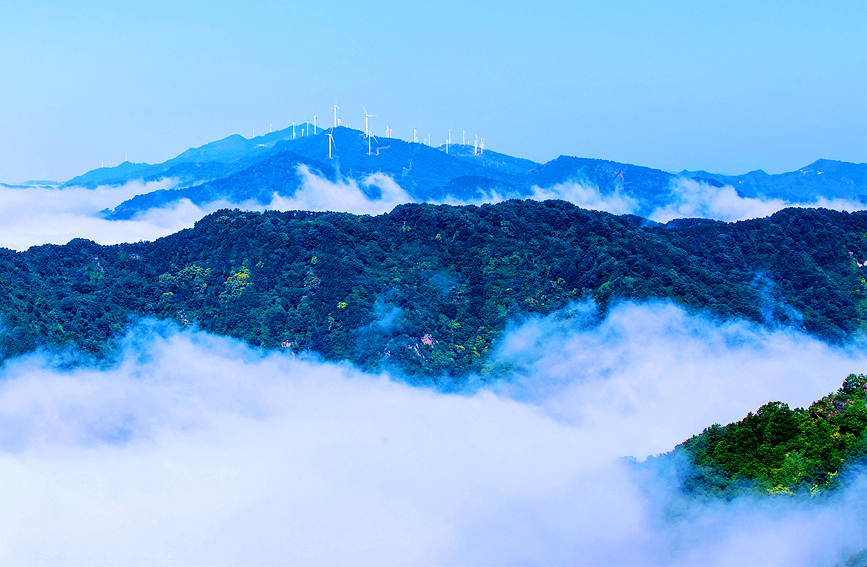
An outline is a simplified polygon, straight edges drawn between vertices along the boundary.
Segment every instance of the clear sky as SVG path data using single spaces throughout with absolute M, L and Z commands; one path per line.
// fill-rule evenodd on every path
M 481 135 L 490 149 L 545 162 L 562 154 L 609 159 L 669 170 L 700 169 L 738 174 L 760 168 L 772 173 L 797 169 L 819 158 L 867 162 L 867 4 L 863 0 L 736 2 L 539 1 L 531 2 L 252 2 L 0 2 L 0 181 L 64 180 L 95 167 L 129 161 L 157 163 L 190 148 L 236 133 L 249 137 L 318 116 L 319 125 L 331 123 L 334 102 L 341 106 L 344 125 L 363 128 L 362 103 L 374 115 L 374 134 L 391 127 L 394 136 L 412 140 L 413 129 L 441 144 L 451 128 L 453 141 Z

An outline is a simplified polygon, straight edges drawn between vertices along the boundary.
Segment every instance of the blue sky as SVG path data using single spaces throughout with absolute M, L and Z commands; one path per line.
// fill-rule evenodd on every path
M 609 159 L 669 170 L 698 169 L 737 174 L 761 167 L 771 173 L 796 169 L 819 158 L 867 162 L 867 5 L 861 0 L 822 4 L 814 2 L 437 2 L 408 4 L 400 2 L 253 2 L 28 3 L 0 2 L 0 181 L 63 180 L 101 165 L 117 165 L 127 153 L 131 161 L 160 162 L 190 148 L 237 132 L 248 137 L 318 116 L 319 124 L 330 123 L 335 102 L 341 107 L 344 125 L 363 128 L 362 103 L 374 115 L 374 134 L 391 127 L 396 138 L 412 139 L 413 129 L 441 144 L 451 128 L 453 141 L 483 135 L 488 148 L 544 162 L 562 154 Z

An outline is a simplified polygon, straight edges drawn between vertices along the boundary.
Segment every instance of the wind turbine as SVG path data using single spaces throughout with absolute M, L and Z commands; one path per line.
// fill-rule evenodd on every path
M 293 134 L 293 138 L 294 140 L 296 136 L 296 132 L 295 128 L 296 124 L 293 118 L 292 129 Z
M 418 129 L 414 129 L 414 133 L 413 137 L 414 139 L 414 143 L 418 143 L 417 130 Z
M 465 130 L 463 130 L 462 133 L 462 145 L 466 145 L 465 134 Z
M 332 159 L 332 145 L 333 143 L 335 150 L 336 148 L 336 143 L 334 142 L 333 135 L 333 129 L 332 127 L 332 132 L 327 134 L 329 141 L 329 159 Z
M 314 115 L 314 134 L 315 136 L 317 132 L 316 121 L 317 117 L 318 116 Z
M 375 135 L 372 134 L 372 132 L 369 132 L 368 137 L 368 156 L 372 155 L 371 148 L 371 138 L 376 139 Z M 378 143 L 378 138 L 377 141 Z
M 373 117 L 377 117 L 377 115 L 369 115 L 366 110 L 366 108 L 362 105 L 365 115 L 365 133 L 368 137 L 368 139 L 371 134 L 370 133 L 368 122 L 368 119 Z
M 474 143 L 474 156 L 478 155 L 478 135 L 476 135 Z
M 480 141 L 480 153 L 483 154 L 484 150 L 484 138 L 482 137 Z
M 339 125 L 338 122 L 337 112 L 339 108 L 337 104 L 335 104 L 334 107 L 334 120 L 333 127 L 335 128 Z

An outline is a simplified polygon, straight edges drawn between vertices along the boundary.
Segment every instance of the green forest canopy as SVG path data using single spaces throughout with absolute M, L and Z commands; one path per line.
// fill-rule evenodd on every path
M 767 403 L 755 413 L 749 413 L 743 420 L 723 426 L 714 425 L 680 445 L 676 451 L 685 451 L 694 467 L 683 485 L 691 494 L 730 498 L 745 493 L 761 493 L 782 495 L 807 494 L 814 496 L 840 487 L 848 468 L 867 465 L 867 376 L 850 374 L 836 393 L 824 397 L 807 408 L 790 409 L 787 404 L 776 402 Z
M 0 305 L 2 355 L 7 358 L 39 348 L 60 349 L 73 348 L 96 357 L 112 356 L 117 338 L 138 318 L 155 317 L 241 339 L 254 346 L 313 351 L 330 360 L 348 360 L 366 369 L 391 367 L 422 380 L 464 376 L 490 369 L 490 352 L 509 320 L 528 314 L 549 314 L 576 300 L 594 299 L 603 315 L 612 303 L 621 300 L 667 299 L 722 319 L 737 317 L 768 325 L 790 325 L 834 343 L 862 334 L 867 322 L 867 284 L 861 260 L 867 260 L 867 212 L 847 213 L 821 209 L 785 209 L 768 218 L 732 223 L 684 219 L 665 226 L 643 226 L 642 219 L 582 209 L 563 201 L 511 201 L 494 205 L 462 206 L 411 204 L 398 206 L 389 214 L 370 216 L 344 213 L 219 211 L 200 220 L 194 227 L 155 241 L 103 246 L 79 238 L 63 246 L 43 245 L 22 252 L 0 249 L 0 286 L 7 300 Z

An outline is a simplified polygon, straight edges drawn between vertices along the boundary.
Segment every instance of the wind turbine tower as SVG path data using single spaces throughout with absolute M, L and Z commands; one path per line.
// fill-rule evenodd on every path
M 463 130 L 462 133 L 462 145 L 466 145 L 465 134 L 465 130 Z
M 314 115 L 314 135 L 316 135 L 317 131 L 316 123 L 317 117 L 318 116 Z
M 295 128 L 296 124 L 294 120 L 293 119 L 292 128 L 293 139 L 295 139 L 296 135 L 296 131 Z
M 368 139 L 368 156 L 372 155 L 371 142 L 371 138 L 376 139 L 376 137 L 371 133 L 373 132 L 369 132 Z
M 332 128 L 332 133 L 328 133 L 327 135 L 329 140 L 329 159 L 332 159 L 332 145 L 333 143 L 336 150 L 336 144 L 334 143 L 333 134 L 333 130 Z
M 414 129 L 414 133 L 413 138 L 414 143 L 418 143 L 417 133 L 417 129 Z
M 478 155 L 478 135 L 476 135 L 474 143 L 474 156 Z
M 368 120 L 369 118 L 376 117 L 376 115 L 369 115 L 366 110 L 366 108 L 362 105 L 365 115 L 365 135 L 369 138 L 371 134 L 370 132 Z
M 334 123 L 333 123 L 335 128 L 339 125 L 338 123 L 337 112 L 339 108 L 335 103 L 334 108 Z

